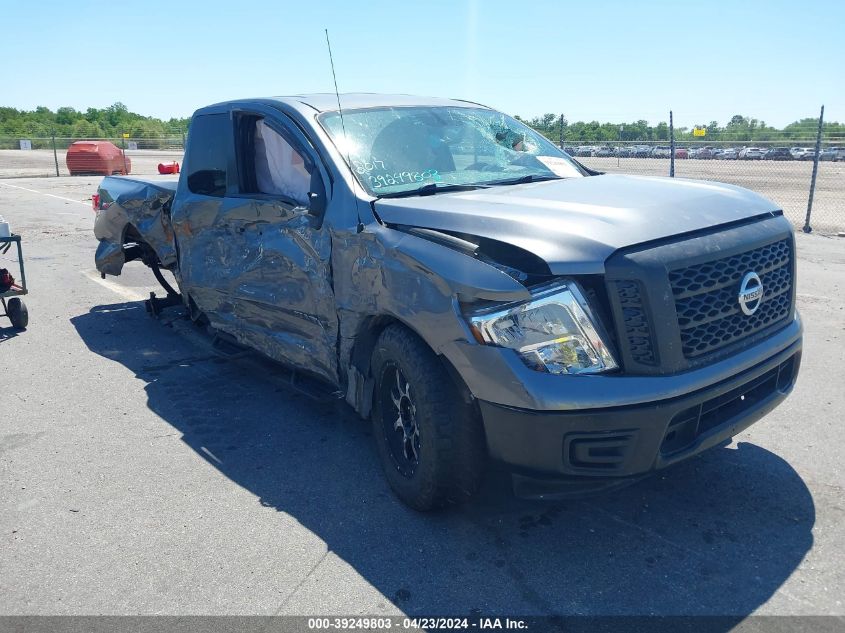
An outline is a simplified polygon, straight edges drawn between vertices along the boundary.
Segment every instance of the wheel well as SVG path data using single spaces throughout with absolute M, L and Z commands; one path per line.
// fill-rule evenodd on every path
M 427 342 L 411 327 L 397 318 L 387 315 L 373 315 L 363 320 L 359 325 L 354 341 L 349 360 L 351 365 L 366 379 L 371 379 L 370 362 L 375 345 L 384 329 L 391 325 L 396 324 L 408 330 L 430 348 Z M 448 359 L 442 355 L 434 353 L 452 379 L 462 399 L 468 404 L 474 403 L 474 398 L 463 379 Z
M 122 242 L 127 262 L 137 259 L 141 259 L 145 265 L 150 267 L 161 266 L 158 254 L 155 250 L 143 237 L 138 229 L 129 222 L 124 229 Z M 132 244 L 136 245 L 127 248 L 127 244 Z
M 355 335 L 350 357 L 350 364 L 356 368 L 365 376 L 369 376 L 371 357 L 375 344 L 383 330 L 388 326 L 395 323 L 402 324 L 399 320 L 387 315 L 374 315 L 364 319 L 359 325 Z

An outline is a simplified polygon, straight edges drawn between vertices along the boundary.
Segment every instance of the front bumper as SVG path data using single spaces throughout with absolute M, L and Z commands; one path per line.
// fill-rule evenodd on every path
M 798 373 L 801 357 L 800 328 L 798 338 L 763 361 L 728 378 L 680 396 L 620 406 L 550 411 L 525 409 L 479 400 L 490 455 L 516 472 L 537 477 L 625 478 L 640 475 L 674 464 L 720 443 L 742 431 L 776 407 L 791 391 Z M 607 401 L 612 403 L 614 382 L 625 379 L 606 377 Z

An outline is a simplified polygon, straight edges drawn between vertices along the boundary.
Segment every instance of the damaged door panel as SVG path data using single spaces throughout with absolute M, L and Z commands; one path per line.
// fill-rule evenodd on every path
M 524 124 L 494 110 L 468 102 L 397 95 L 350 94 L 341 96 L 313 95 L 233 101 L 199 109 L 192 118 L 182 173 L 177 182 L 108 177 L 102 182 L 95 226 L 98 271 L 115 275 L 131 260 L 172 270 L 189 314 L 266 356 L 321 379 L 370 422 L 384 473 L 397 497 L 423 511 L 467 499 L 480 485 L 487 458 L 501 462 L 518 474 L 520 494 L 531 494 L 533 481 L 545 497 L 557 484 L 570 491 L 575 481 L 597 489 L 659 470 L 726 440 L 762 417 L 790 394 L 800 365 L 803 328 L 795 308 L 795 251 L 791 228 L 775 204 L 747 190 L 717 183 L 601 174 L 588 170 Z

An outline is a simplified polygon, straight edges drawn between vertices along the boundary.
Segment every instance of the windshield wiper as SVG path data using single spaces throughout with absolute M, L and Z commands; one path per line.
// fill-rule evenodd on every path
M 390 198 L 433 195 L 444 192 L 465 191 L 469 191 L 488 187 L 487 183 L 483 184 L 451 184 L 429 183 L 418 188 L 414 189 L 388 193 L 376 197 L 381 198 Z
M 483 183 L 488 186 L 511 185 L 524 184 L 543 181 L 563 179 L 563 177 L 557 176 L 550 176 L 530 174 L 517 178 L 500 180 Z

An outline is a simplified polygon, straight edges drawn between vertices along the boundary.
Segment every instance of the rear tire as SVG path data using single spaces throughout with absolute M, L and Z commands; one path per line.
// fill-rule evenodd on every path
M 402 325 L 390 325 L 383 331 L 373 352 L 371 368 L 375 379 L 375 389 L 372 416 L 373 433 L 384 472 L 389 484 L 396 495 L 409 506 L 420 511 L 427 511 L 447 504 L 464 502 L 476 492 L 482 479 L 487 453 L 480 419 L 473 406 L 465 402 L 439 359 L 423 341 Z
M 13 327 L 21 330 L 26 329 L 28 322 L 28 309 L 21 299 L 17 297 L 13 297 L 7 301 L 7 312 Z

